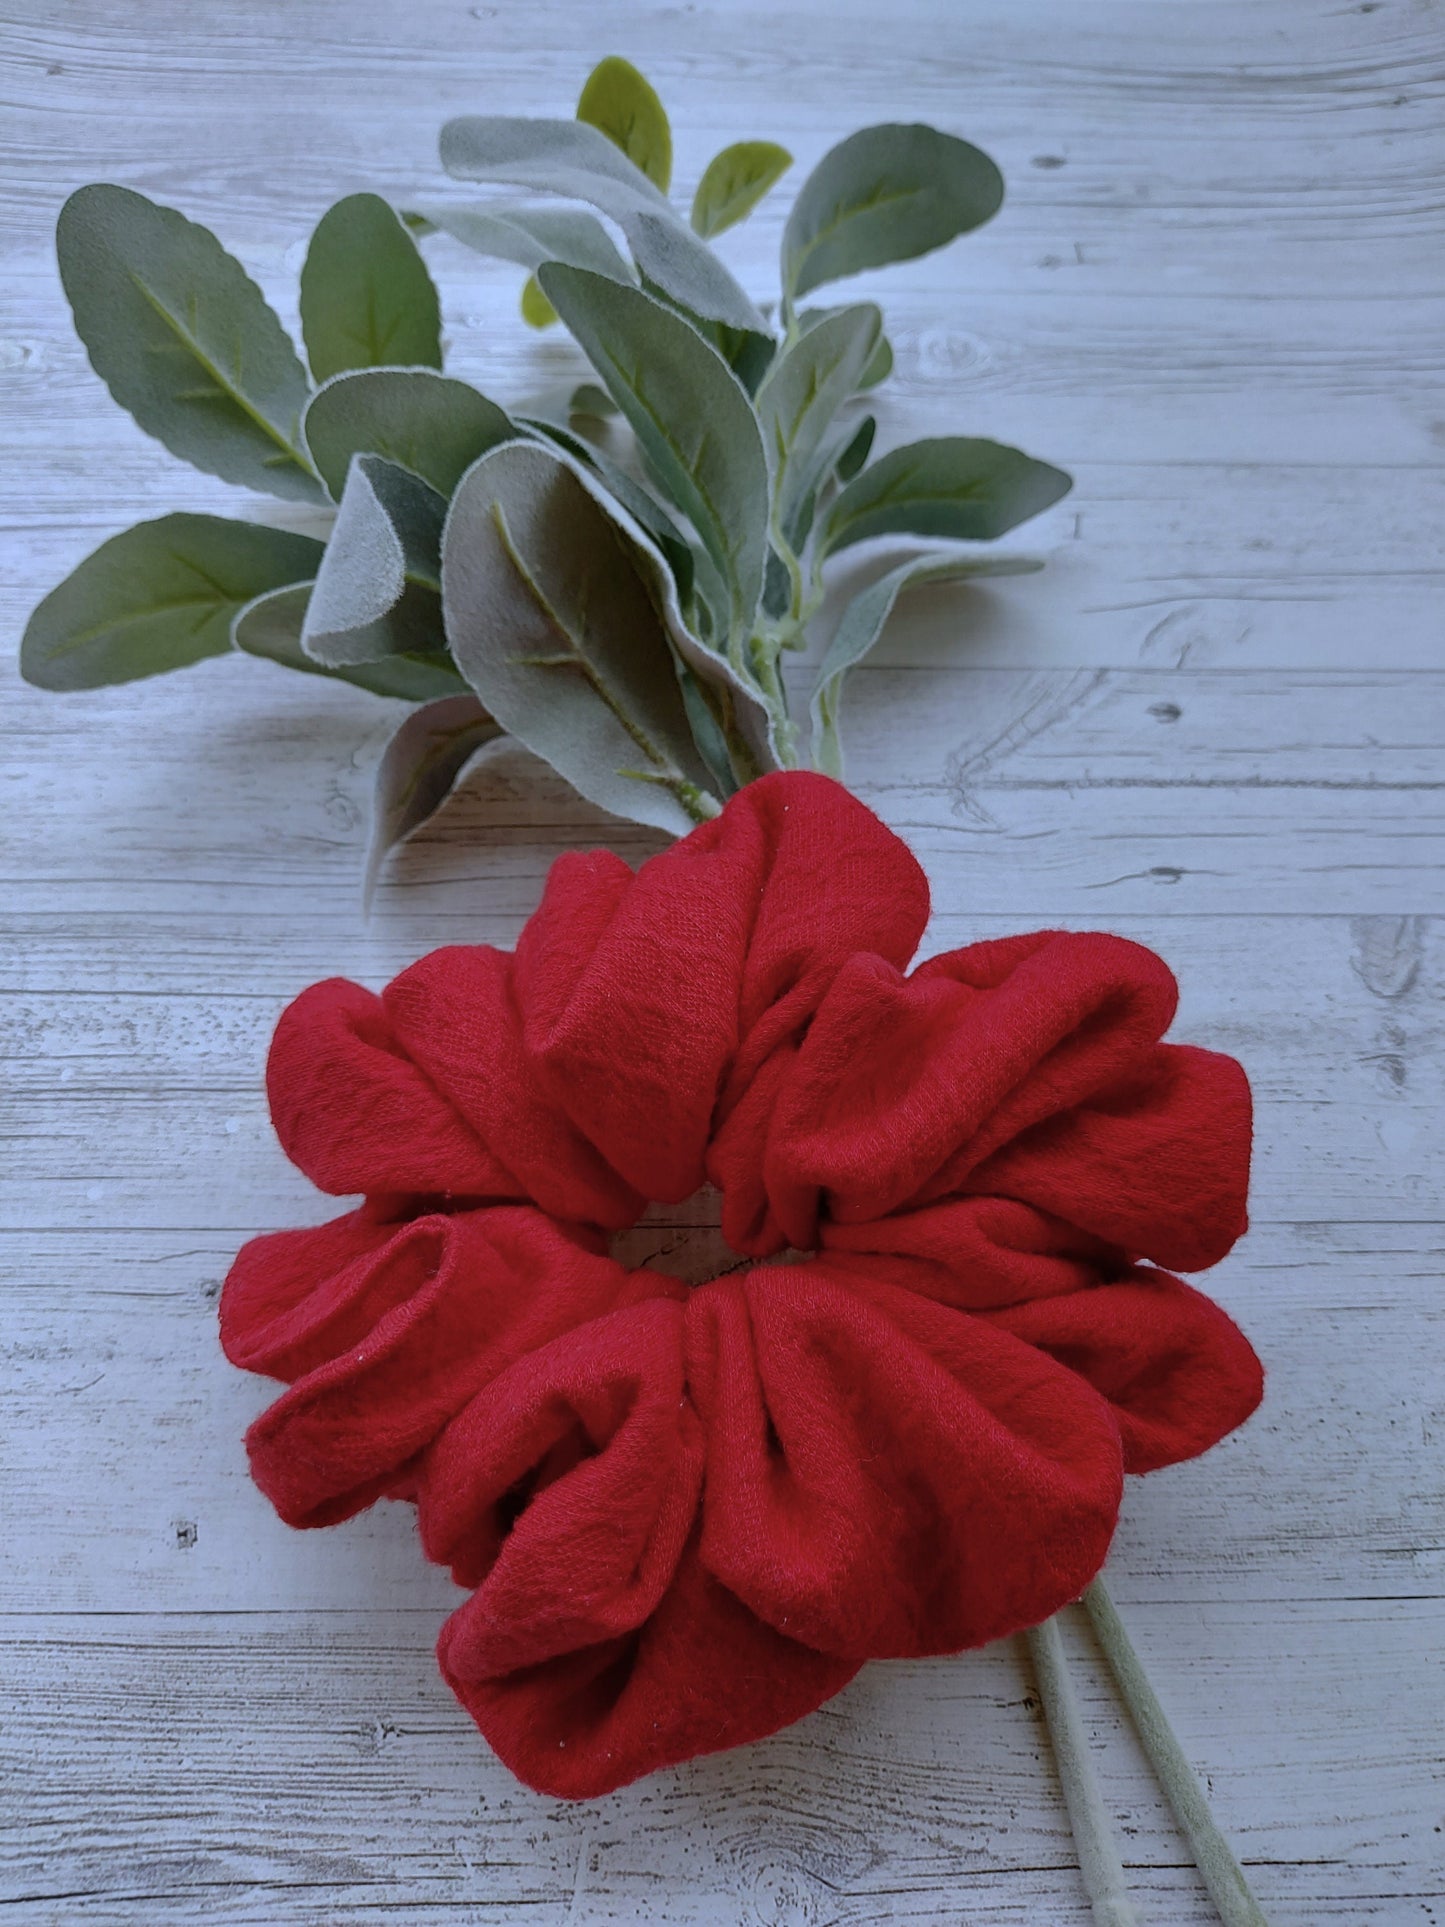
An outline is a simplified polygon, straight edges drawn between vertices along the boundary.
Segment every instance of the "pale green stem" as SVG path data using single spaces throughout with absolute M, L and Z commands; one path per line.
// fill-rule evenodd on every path
M 1101 1578 L 1093 1581 L 1082 1600 L 1146 1754 L 1193 1853 L 1197 1865 L 1224 1927 L 1269 1927 L 1238 1862 L 1215 1820 L 1202 1788 L 1182 1750 Z
M 1096 1927 L 1137 1927 L 1137 1918 L 1127 1893 L 1123 1870 L 1089 1754 L 1088 1743 L 1069 1676 L 1057 1617 L 1026 1632 L 1026 1639 L 1063 1790 L 1084 1885 Z

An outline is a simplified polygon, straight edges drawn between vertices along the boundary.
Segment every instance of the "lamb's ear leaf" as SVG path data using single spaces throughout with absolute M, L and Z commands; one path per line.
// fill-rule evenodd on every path
M 305 414 L 304 429 L 311 454 L 334 499 L 340 499 L 354 454 L 374 453 L 409 470 L 447 498 L 462 474 L 484 451 L 519 432 L 503 409 L 470 385 L 422 368 L 363 369 L 331 378 L 314 396 Z
M 143 429 L 195 466 L 231 482 L 291 499 L 318 501 L 323 493 L 298 432 L 310 385 L 294 346 L 257 286 L 209 230 L 127 188 L 97 183 L 77 190 L 65 203 L 57 223 L 57 251 L 61 276 L 79 334 L 96 372 Z
M 354 456 L 332 535 L 325 551 L 303 626 L 302 647 L 313 660 L 330 667 L 363 663 L 394 654 L 446 652 L 440 605 L 440 540 L 447 507 L 445 499 L 409 471 L 371 454 Z
M 300 277 L 300 312 L 303 336 L 313 376 L 320 382 L 343 371 L 388 366 L 442 367 L 440 308 L 436 290 L 414 241 L 391 206 L 374 193 L 356 193 L 333 205 L 314 230 Z
M 672 140 L 668 117 L 656 92 L 642 74 L 621 56 L 608 56 L 595 67 L 583 87 L 576 109 L 576 118 L 604 133 L 662 193 L 667 193 L 672 177 Z
M 874 415 L 865 415 L 857 424 L 840 450 L 832 467 L 841 481 L 846 483 L 861 471 L 868 458 L 876 434 L 877 420 Z
M 344 681 L 380 696 L 420 703 L 465 691 L 464 683 L 447 657 L 433 654 L 393 655 L 362 664 L 330 666 L 318 662 L 303 650 L 301 636 L 313 583 L 305 581 L 266 592 L 241 608 L 232 620 L 231 639 L 237 649 L 293 670 Z
M 609 494 L 641 528 L 660 551 L 671 571 L 680 608 L 685 614 L 694 592 L 700 559 L 706 568 L 706 558 L 700 558 L 684 531 L 655 495 L 603 452 L 561 424 L 538 417 L 518 417 L 519 423 L 565 450 L 581 466 L 593 472 Z
M 773 363 L 757 392 L 756 403 L 772 480 L 773 512 L 778 528 L 788 529 L 803 498 L 818 487 L 820 458 L 827 432 L 841 407 L 851 398 L 882 334 L 882 315 L 876 306 L 870 303 L 838 309 L 794 340 Z
M 27 625 L 20 652 L 21 672 L 32 684 L 57 691 L 96 688 L 169 671 L 229 650 L 233 615 L 260 593 L 316 572 L 323 545 L 310 537 L 257 524 L 198 514 L 176 513 L 137 525 L 105 542 L 37 606 Z
M 447 632 L 459 668 L 497 723 L 546 760 L 589 800 L 618 815 L 679 834 L 718 808 L 691 736 L 665 624 L 655 596 L 667 570 L 653 551 L 654 571 L 643 567 L 641 544 L 602 503 L 582 471 L 561 452 L 530 441 L 495 448 L 467 473 L 453 499 L 443 543 L 443 595 Z
M 437 203 L 424 204 L 413 218 L 424 220 L 430 230 L 443 231 L 481 256 L 509 260 L 532 271 L 545 260 L 560 260 L 623 280 L 633 279 L 631 270 L 601 221 L 585 209 L 502 203 L 480 205 Z
M 728 593 L 728 637 L 738 649 L 750 631 L 760 596 L 767 545 L 768 476 L 759 423 L 746 393 L 716 351 L 684 320 L 649 294 L 579 270 L 552 263 L 538 271 L 544 288 L 636 433 L 641 449 L 664 491 L 691 521 Z
M 1060 500 L 1073 484 L 1068 474 L 1006 445 L 978 438 L 939 437 L 894 448 L 862 470 L 840 493 L 829 511 L 821 537 L 826 554 L 874 536 L 888 534 L 975 541 L 991 541 Z
M 927 555 L 910 559 L 887 572 L 849 601 L 821 662 L 812 698 L 813 750 L 814 766 L 840 779 L 843 773 L 838 724 L 843 685 L 848 671 L 866 656 L 880 637 L 899 595 L 911 587 L 981 577 L 1033 573 L 1044 567 L 1041 561 L 1025 557 L 961 555 Z
M 885 123 L 856 131 L 826 154 L 804 183 L 787 221 L 782 246 L 783 286 L 790 301 L 835 279 L 926 254 L 989 220 L 1003 202 L 1003 179 L 993 161 L 973 145 L 925 125 Z
M 691 225 L 698 235 L 708 240 L 744 219 L 792 164 L 792 154 L 776 143 L 760 140 L 735 142 L 719 152 L 709 163 L 696 190 L 691 211 Z
M 603 133 L 583 122 L 509 117 L 465 117 L 444 124 L 440 144 L 442 164 L 453 176 L 583 200 L 620 224 L 640 270 L 681 307 L 712 321 L 766 334 L 766 323 L 744 290 L 680 218 L 664 195 Z
M 363 909 L 368 912 L 386 857 L 441 808 L 479 752 L 505 735 L 475 696 L 468 692 L 426 703 L 409 713 L 385 747 L 378 768 L 363 892 Z

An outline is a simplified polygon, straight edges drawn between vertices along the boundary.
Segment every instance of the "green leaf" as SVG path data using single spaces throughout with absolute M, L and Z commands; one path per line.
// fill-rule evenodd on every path
M 774 142 L 757 140 L 737 142 L 721 150 L 708 165 L 698 186 L 691 209 L 691 225 L 698 235 L 709 239 L 743 220 L 792 165 L 792 154 Z
M 523 320 L 534 329 L 543 330 L 555 324 L 558 319 L 557 313 L 541 289 L 534 274 L 524 284 L 520 299 L 520 309 Z
M 312 237 L 300 279 L 300 310 L 303 335 L 313 376 L 319 381 L 346 370 L 401 365 L 441 369 L 440 312 L 436 290 L 416 246 L 391 206 L 375 194 L 357 193 L 335 204 L 322 218 Z
M 870 362 L 863 372 L 859 385 L 861 389 L 867 390 L 880 385 L 892 373 L 894 366 L 894 352 L 889 338 L 885 335 L 880 338 Z
M 862 469 L 868 458 L 876 432 L 876 417 L 866 414 L 852 431 L 832 465 L 841 482 L 848 482 Z
M 597 476 L 609 495 L 630 515 L 661 553 L 670 568 L 681 609 L 686 612 L 693 593 L 698 558 L 684 531 L 652 493 L 600 450 L 558 423 L 539 418 L 518 417 L 519 424 L 544 436 Z
M 714 321 L 766 335 L 767 325 L 755 305 L 710 249 L 697 239 L 653 183 L 602 133 L 583 122 L 506 117 L 469 117 L 448 122 L 441 131 L 442 166 L 456 177 L 506 185 L 583 200 L 620 224 L 640 270 L 682 308 Z
M 750 629 L 761 591 L 767 541 L 768 476 L 758 420 L 741 386 L 716 352 L 686 322 L 648 294 L 558 263 L 539 270 L 543 287 L 632 426 L 645 457 L 666 494 L 691 521 L 727 590 L 727 633 L 736 655 Z
M 864 470 L 840 493 L 827 518 L 823 535 L 824 553 L 834 553 L 858 541 L 886 533 L 980 541 L 992 540 L 1062 499 L 1072 485 L 1070 476 L 1009 446 L 983 439 L 944 437 L 916 442 L 890 451 Z
M 1002 576 L 1036 572 L 1044 564 L 1026 557 L 934 556 L 916 557 L 895 567 L 865 589 L 848 604 L 821 663 L 812 700 L 814 765 L 837 778 L 843 774 L 838 718 L 844 681 L 849 670 L 874 648 L 900 594 L 913 586 L 985 576 Z
M 425 205 L 418 213 L 432 228 L 445 232 L 481 256 L 508 260 L 534 271 L 545 260 L 560 260 L 626 281 L 633 278 L 629 267 L 601 222 L 592 214 L 580 208 L 535 207 L 505 203 L 483 206 L 438 203 Z
M 368 911 L 386 856 L 439 811 L 480 751 L 503 737 L 503 730 L 470 692 L 423 704 L 404 719 L 383 752 L 377 774 L 369 847 L 363 889 L 363 909 Z
M 448 517 L 443 548 L 443 596 L 447 630 L 456 662 L 492 716 L 592 801 L 615 814 L 680 834 L 717 810 L 705 768 L 694 749 L 657 592 L 667 575 L 659 556 L 646 556 L 564 454 L 521 441 L 495 449 L 472 468 L 459 486 Z
M 802 500 L 817 488 L 820 478 L 820 456 L 826 434 L 839 411 L 853 394 L 882 334 L 882 315 L 873 303 L 839 309 L 794 340 L 775 361 L 758 390 L 756 401 L 773 487 L 773 512 L 777 528 L 787 531 Z
M 783 285 L 790 301 L 832 280 L 927 253 L 986 222 L 998 209 L 1003 199 L 1003 178 L 989 157 L 968 143 L 921 124 L 882 124 L 857 131 L 827 153 L 802 187 L 785 227 L 782 254 Z
M 371 454 L 354 456 L 333 531 L 318 572 L 302 632 L 302 648 L 314 660 L 331 667 L 367 662 L 392 654 L 445 652 L 445 639 L 439 599 L 441 533 L 446 511 L 445 499 L 410 472 Z
M 374 453 L 403 466 L 448 498 L 458 479 L 481 453 L 518 432 L 503 409 L 466 383 L 422 369 L 376 369 L 335 376 L 312 397 L 303 426 L 311 454 L 334 499 L 340 499 L 354 453 Z
M 77 329 L 96 372 L 143 429 L 195 466 L 237 484 L 293 499 L 318 500 L 322 493 L 297 431 L 309 390 L 306 373 L 281 324 L 245 271 L 208 230 L 128 189 L 100 183 L 81 188 L 64 204 L 57 226 L 58 265 Z
M 363 664 L 330 667 L 315 660 L 302 648 L 301 636 L 313 584 L 307 580 L 262 594 L 236 612 L 231 628 L 231 639 L 237 649 L 291 669 L 347 682 L 379 696 L 422 702 L 461 692 L 466 686 L 448 659 L 435 655 L 394 655 Z
M 323 545 L 304 535 L 206 515 L 179 513 L 141 524 L 105 542 L 39 604 L 26 627 L 19 660 L 23 676 L 34 685 L 59 691 L 95 688 L 165 672 L 228 651 L 233 614 L 258 594 L 316 571 Z
M 662 193 L 670 187 L 672 164 L 672 141 L 668 117 L 654 89 L 634 66 L 617 55 L 603 59 L 586 80 L 576 110 L 576 118 L 604 133 Z

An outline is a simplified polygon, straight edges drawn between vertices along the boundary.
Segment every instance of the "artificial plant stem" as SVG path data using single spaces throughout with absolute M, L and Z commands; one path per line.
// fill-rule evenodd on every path
M 1150 1763 L 1192 1850 L 1197 1865 L 1224 1927 L 1269 1927 L 1238 1862 L 1214 1819 L 1202 1787 L 1185 1756 L 1101 1578 L 1094 1581 L 1083 1595 L 1083 1603 Z
M 1096 1927 L 1137 1927 L 1137 1917 L 1128 1897 L 1124 1875 L 1094 1770 L 1069 1674 L 1057 1617 L 1027 1631 L 1026 1638 L 1074 1837 L 1081 1874 Z

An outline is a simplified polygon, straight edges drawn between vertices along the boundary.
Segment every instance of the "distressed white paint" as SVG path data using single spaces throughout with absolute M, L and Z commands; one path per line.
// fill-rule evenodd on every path
M 1050 552 L 1044 577 L 915 600 L 852 693 L 853 780 L 921 852 L 935 885 L 934 944 L 1034 923 L 1108 924 L 1164 950 L 1184 979 L 1181 1029 L 1245 1058 L 1260 1100 L 1255 1230 L 1211 1285 L 1253 1334 L 1272 1371 L 1262 1414 L 1216 1454 L 1132 1490 L 1112 1567 L 1116 1592 L 1276 1927 L 1425 1927 L 1442 1919 L 1441 1554 L 1442 824 L 1441 529 L 1445 528 L 1441 9 L 1425 0 L 1027 0 L 658 5 L 370 0 L 16 0 L 0 5 L 3 498 L 0 605 L 12 639 L 33 600 L 107 532 L 172 507 L 251 506 L 174 463 L 107 403 L 68 328 L 48 239 L 62 192 L 91 177 L 136 184 L 216 226 L 287 309 L 308 223 L 341 191 L 434 189 L 433 130 L 452 111 L 561 112 L 591 59 L 617 49 L 645 63 L 675 111 L 684 181 L 725 138 L 784 134 L 805 160 L 864 119 L 923 117 L 974 135 L 1005 164 L 1011 196 L 1001 220 L 953 252 L 877 279 L 900 354 L 885 426 L 895 439 L 953 424 L 1017 441 L 1074 469 L 1076 493 L 1016 545 Z M 591 812 L 524 755 L 504 753 L 397 866 L 368 925 L 356 896 L 367 794 L 388 708 L 239 660 L 85 699 L 22 689 L 5 645 L 1 974 L 6 1059 L 0 1605 L 0 1899 L 16 1923 L 620 1922 L 798 1927 L 891 1922 L 1084 1927 L 1076 1870 L 1027 1678 L 1013 1649 L 869 1670 L 829 1708 L 777 1739 L 574 1810 L 525 1794 L 490 1760 L 435 1675 L 429 1648 L 453 1590 L 421 1562 L 401 1508 L 313 1537 L 282 1530 L 245 1480 L 237 1436 L 264 1393 L 218 1358 L 213 1294 L 240 1235 L 322 1211 L 270 1140 L 258 1079 L 265 1036 L 284 998 L 337 969 L 376 982 L 437 942 L 513 938 L 557 849 L 605 840 L 635 859 L 656 841 Z M 1209 1908 L 1077 1626 L 1083 1692 L 1142 1918 L 1153 1927 L 1206 1923 Z M 454 367 L 507 398 L 565 367 L 565 351 L 515 325 L 515 275 L 437 248 Z M 780 217 L 774 205 L 724 247 L 762 294 Z M 635 1233 L 636 1253 L 706 1247 L 693 1213 Z

